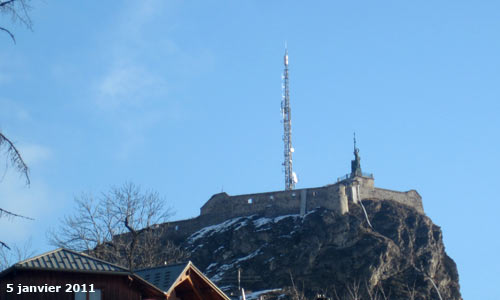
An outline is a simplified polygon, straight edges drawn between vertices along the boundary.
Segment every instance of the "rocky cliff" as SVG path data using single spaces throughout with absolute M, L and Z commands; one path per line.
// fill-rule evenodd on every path
M 285 293 L 298 297 L 313 298 L 318 292 L 333 299 L 462 299 L 459 290 L 458 275 L 455 263 L 445 252 L 440 228 L 432 223 L 430 219 L 413 208 L 391 201 L 375 201 L 363 200 L 371 227 L 360 205 L 350 203 L 349 213 L 341 215 L 329 210 L 318 208 L 303 216 L 288 215 L 272 218 L 255 215 L 231 219 L 219 224 L 203 228 L 182 241 L 182 246 L 191 253 L 191 260 L 228 294 L 238 289 L 238 269 L 241 270 L 241 286 L 248 291 L 283 290 L 274 292 L 274 296 Z

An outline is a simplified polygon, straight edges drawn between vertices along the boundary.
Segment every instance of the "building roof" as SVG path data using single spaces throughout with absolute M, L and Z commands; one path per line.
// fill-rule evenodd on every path
M 62 248 L 54 250 L 17 263 L 0 273 L 0 278 L 9 274 L 16 270 L 57 272 L 73 272 L 78 273 L 105 274 L 121 276 L 128 276 L 128 278 L 135 281 L 146 296 L 161 296 L 162 300 L 165 293 L 154 285 L 137 275 L 132 273 L 124 267 L 107 262 L 90 256 L 85 254 Z
M 90 256 L 67 249 L 61 248 L 54 250 L 26 260 L 17 263 L 10 268 L 23 269 L 56 270 L 61 271 L 105 272 L 122 273 L 129 273 L 129 271 L 125 268 Z
M 157 267 L 144 269 L 140 270 L 136 270 L 134 273 L 140 276 L 147 281 L 151 283 L 160 289 L 164 291 L 168 291 L 173 284 L 179 277 L 183 271 L 189 264 L 189 262 L 186 262 L 177 264 L 161 266 Z
M 203 299 L 214 300 L 214 299 L 223 300 L 230 300 L 230 298 L 226 295 L 209 279 L 189 261 L 190 262 L 171 265 L 162 266 L 135 271 L 135 273 L 155 286 L 166 293 L 168 297 L 173 294 L 175 289 L 178 292 L 186 292 L 186 290 L 193 292 L 193 290 L 204 290 L 206 294 L 205 294 Z M 187 276 L 191 279 L 186 280 Z M 201 297 L 199 294 L 197 298 Z M 189 282 L 188 286 L 185 285 Z M 187 299 L 192 299 L 188 297 Z

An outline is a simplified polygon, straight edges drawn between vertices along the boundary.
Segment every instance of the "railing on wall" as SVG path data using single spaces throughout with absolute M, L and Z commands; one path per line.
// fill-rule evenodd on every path
M 362 177 L 366 177 L 369 178 L 374 179 L 373 173 L 368 173 L 362 172 Z
M 345 176 L 339 177 L 337 178 L 337 182 L 339 182 L 350 178 L 350 174 L 346 174 Z
M 347 179 L 351 178 L 351 174 L 347 174 L 345 175 L 337 178 L 337 182 L 340 182 Z M 374 179 L 373 173 L 368 173 L 362 172 L 361 176 L 364 177 Z

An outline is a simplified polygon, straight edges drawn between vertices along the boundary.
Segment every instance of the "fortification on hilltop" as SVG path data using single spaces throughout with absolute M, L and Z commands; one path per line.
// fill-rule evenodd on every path
M 415 208 L 419 213 L 424 213 L 421 196 L 414 190 L 402 192 L 374 187 L 374 175 L 362 172 L 360 162 L 359 149 L 354 146 L 354 158 L 351 162 L 351 173 L 337 179 L 336 183 L 320 187 L 260 193 L 231 196 L 226 193 L 215 194 L 202 206 L 200 215 L 214 220 L 221 221 L 236 217 L 260 214 L 271 217 L 287 214 L 304 214 L 318 207 L 326 208 L 345 215 L 349 210 L 349 203 L 356 204 L 363 200 L 372 200 L 376 201 L 385 200 L 394 201 Z
M 404 192 L 374 187 L 374 175 L 362 172 L 360 162 L 359 149 L 354 146 L 354 158 L 351 162 L 351 173 L 337 179 L 335 183 L 320 187 L 238 195 L 232 196 L 224 192 L 213 195 L 200 209 L 200 217 L 168 223 L 170 232 L 180 238 L 190 234 L 204 227 L 220 223 L 233 218 L 257 214 L 268 217 L 275 217 L 290 214 L 298 214 L 303 215 L 310 211 L 320 207 L 335 211 L 340 214 L 348 214 L 350 205 L 358 205 L 362 200 L 383 201 L 394 201 L 412 208 L 424 215 L 422 199 L 416 190 L 411 190 Z

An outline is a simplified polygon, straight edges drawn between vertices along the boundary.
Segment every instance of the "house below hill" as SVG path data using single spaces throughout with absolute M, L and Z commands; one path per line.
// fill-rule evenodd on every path
M 230 300 L 230 298 L 226 295 L 209 279 L 198 269 L 191 262 L 172 265 L 168 265 L 134 271 L 135 273 L 165 292 L 167 296 L 168 300 Z
M 81 300 L 193 300 L 230 300 L 227 296 L 190 262 L 178 265 L 160 267 L 141 270 L 133 273 L 123 267 L 74 251 L 61 248 L 17 263 L 0 273 L 0 299 Z

